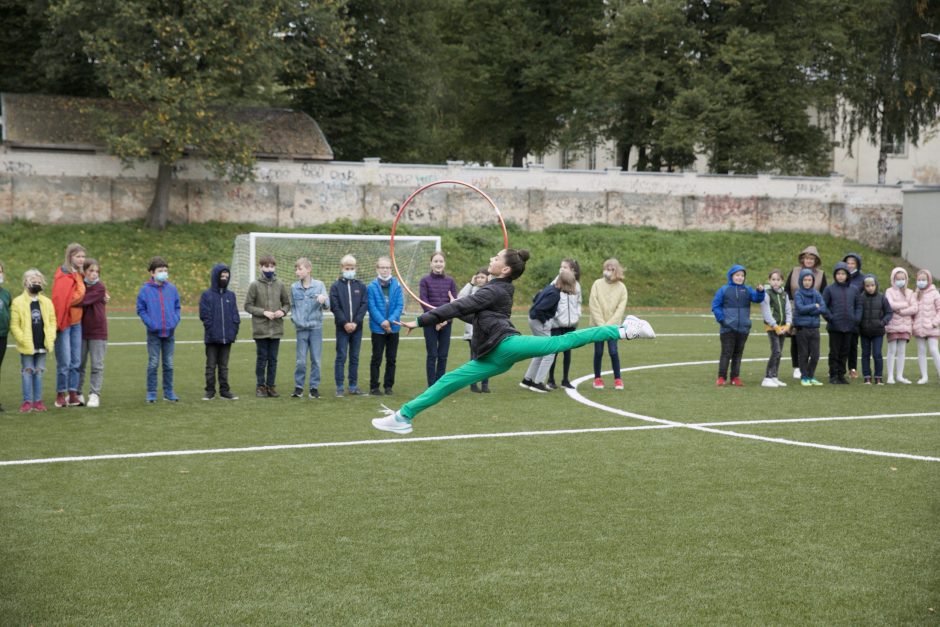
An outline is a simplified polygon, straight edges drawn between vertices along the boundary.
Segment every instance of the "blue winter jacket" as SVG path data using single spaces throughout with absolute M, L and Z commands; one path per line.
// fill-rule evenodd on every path
M 717 290 L 712 302 L 712 310 L 716 320 L 720 326 L 720 333 L 749 333 L 751 327 L 750 312 L 750 302 L 759 303 L 765 298 L 765 294 L 745 285 L 735 285 L 731 276 L 738 271 L 746 271 L 743 266 L 736 264 L 727 271 L 727 283 Z
M 297 330 L 308 330 L 321 328 L 323 321 L 323 312 L 330 309 L 330 300 L 325 285 L 322 281 L 311 279 L 310 285 L 304 288 L 300 281 L 293 283 L 290 290 L 291 306 L 291 318 Z M 321 293 L 327 297 L 324 303 L 318 303 L 318 297 Z
M 820 324 L 820 316 L 828 316 L 828 311 L 821 295 L 814 287 L 806 288 L 802 286 L 803 277 L 807 275 L 811 276 L 815 286 L 815 278 L 812 270 L 804 268 L 800 271 L 799 280 L 800 287 L 794 295 L 793 325 L 797 328 L 818 328 Z
M 561 295 L 561 290 L 551 283 L 533 297 L 533 304 L 528 313 L 529 318 L 544 323 L 554 318 Z
M 825 316 L 828 322 L 827 330 L 846 333 L 857 332 L 862 315 L 862 304 L 859 291 L 850 282 L 840 283 L 835 281 L 826 287 L 823 293 L 823 299 L 829 314 Z M 843 262 L 838 262 L 835 266 L 833 275 L 840 269 L 848 272 L 848 266 Z
M 177 288 L 170 281 L 159 284 L 152 279 L 142 285 L 137 297 L 136 306 L 137 313 L 149 332 L 157 333 L 159 337 L 165 338 L 172 336 L 180 321 L 181 306 Z
M 330 306 L 334 315 L 335 325 L 341 329 L 348 322 L 354 322 L 360 328 L 368 308 L 366 286 L 356 279 L 347 280 L 341 277 L 330 287 Z
M 380 326 L 383 321 L 400 321 L 404 304 L 403 291 L 400 284 L 395 277 L 391 277 L 389 281 L 387 299 L 378 278 L 374 279 L 367 287 L 369 322 L 370 332 L 378 334 L 384 334 L 387 332 Z M 400 329 L 399 325 L 391 324 L 391 333 L 397 333 Z
M 235 342 L 240 324 L 240 319 L 236 295 L 225 287 L 219 287 L 219 277 L 223 271 L 231 273 L 229 266 L 220 262 L 212 268 L 210 275 L 210 288 L 204 291 L 200 297 L 199 310 L 199 316 L 204 326 L 204 343 L 209 344 L 230 344 Z

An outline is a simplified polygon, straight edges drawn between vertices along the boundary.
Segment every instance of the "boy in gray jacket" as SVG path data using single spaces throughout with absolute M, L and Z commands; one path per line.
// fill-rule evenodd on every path
M 278 352 L 280 339 L 283 335 L 283 318 L 290 310 L 290 297 L 287 287 L 277 279 L 275 274 L 276 262 L 272 255 L 262 255 L 259 261 L 261 273 L 258 279 L 250 284 L 244 308 L 252 317 L 252 332 L 256 345 L 256 376 L 257 382 L 256 397 L 278 397 L 275 384 Z

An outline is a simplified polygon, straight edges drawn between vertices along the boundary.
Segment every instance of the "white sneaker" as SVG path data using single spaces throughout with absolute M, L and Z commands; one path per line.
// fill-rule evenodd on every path
M 898 376 L 897 378 L 897 382 L 903 384 L 911 384 L 911 381 L 905 378 Z
M 779 387 L 777 383 L 773 378 L 765 377 L 762 381 L 761 386 L 768 388 L 774 388 Z
M 83 394 L 78 394 L 79 406 L 86 405 L 85 399 Z
M 100 403 L 100 399 L 98 394 L 92 393 L 89 396 L 87 403 L 87 407 L 94 408 L 99 407 Z
M 655 338 L 655 333 L 651 325 L 646 321 L 638 318 L 632 315 L 628 315 L 624 320 L 621 326 L 621 338 L 629 340 L 640 338 L 643 339 L 651 339 Z
M 928 378 L 926 377 L 920 378 L 917 382 L 918 385 L 923 385 L 928 383 Z
M 785 387 L 788 385 L 787 384 L 778 378 L 774 378 L 774 380 L 777 384 L 778 387 Z
M 796 379 L 802 379 L 802 376 L 801 371 L 799 368 L 795 368 L 793 374 L 793 378 Z
M 407 434 L 413 431 L 411 422 L 401 415 L 399 411 L 392 410 L 382 404 L 383 411 L 386 415 L 383 417 L 374 419 L 371 421 L 374 428 L 384 431 L 400 434 Z
M 895 380 L 891 377 L 890 376 L 886 379 L 885 383 L 889 385 L 893 385 L 895 384 Z

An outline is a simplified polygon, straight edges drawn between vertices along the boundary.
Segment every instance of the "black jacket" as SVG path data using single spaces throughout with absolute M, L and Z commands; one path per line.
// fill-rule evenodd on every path
M 470 346 L 479 359 L 490 352 L 506 337 L 520 334 L 510 322 L 513 301 L 514 287 L 512 283 L 504 279 L 493 279 L 474 293 L 441 306 L 423 314 L 418 319 L 419 326 L 425 327 L 456 318 L 473 325 L 473 334 Z

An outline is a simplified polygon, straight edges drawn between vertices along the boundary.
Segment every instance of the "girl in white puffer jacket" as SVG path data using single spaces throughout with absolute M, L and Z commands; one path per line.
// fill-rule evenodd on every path
M 923 269 L 916 274 L 916 298 L 917 310 L 913 322 L 913 334 L 917 342 L 920 377 L 917 384 L 926 384 L 928 381 L 926 353 L 929 351 L 940 379 L 940 350 L 938 350 L 938 338 L 940 338 L 940 293 L 933 284 L 933 278 L 929 270 Z

